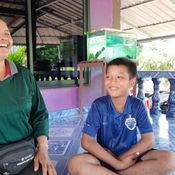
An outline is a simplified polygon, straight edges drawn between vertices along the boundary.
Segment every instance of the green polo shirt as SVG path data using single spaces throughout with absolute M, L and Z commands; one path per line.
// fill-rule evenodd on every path
M 11 72 L 11 76 L 6 77 L 6 79 L 0 82 L 0 144 L 4 144 L 9 143 L 23 139 L 31 135 L 33 135 L 35 138 L 42 135 L 48 136 L 48 112 L 46 108 L 45 104 L 38 87 L 34 78 L 30 71 L 26 68 L 21 66 L 17 66 L 12 62 L 9 61 Z

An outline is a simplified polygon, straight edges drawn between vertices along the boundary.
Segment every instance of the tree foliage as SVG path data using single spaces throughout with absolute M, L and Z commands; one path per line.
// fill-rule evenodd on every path
M 19 65 L 23 65 L 24 61 L 25 61 L 26 51 L 26 46 L 20 46 L 15 50 L 17 51 L 13 51 L 8 55 L 8 59 Z
M 54 61 L 58 61 L 58 46 L 49 45 L 45 45 L 45 46 L 37 48 L 36 55 L 37 53 L 37 60 L 50 60 L 51 62 Z
M 138 69 L 141 70 L 170 70 L 174 71 L 175 69 L 175 52 L 173 47 L 174 47 L 175 40 L 158 40 L 148 43 L 144 43 L 140 45 L 137 60 L 138 58 L 139 64 Z

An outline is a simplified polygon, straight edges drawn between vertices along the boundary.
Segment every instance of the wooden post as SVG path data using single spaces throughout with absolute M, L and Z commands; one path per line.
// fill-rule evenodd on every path
M 79 87 L 79 103 L 80 111 L 80 115 L 83 116 L 83 81 L 84 83 L 83 71 L 85 67 L 90 67 L 88 68 L 97 67 L 101 67 L 102 69 L 102 95 L 103 97 L 106 93 L 105 88 L 105 83 L 104 83 L 106 71 L 106 62 L 102 60 L 98 61 L 83 61 L 79 63 L 80 71 L 80 80 L 79 84 L 80 82 Z

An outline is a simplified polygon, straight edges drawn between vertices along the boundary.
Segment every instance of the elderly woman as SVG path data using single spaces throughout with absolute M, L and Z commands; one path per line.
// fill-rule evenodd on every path
M 22 175 L 31 175 L 35 174 L 50 175 L 55 175 L 57 174 L 49 158 L 48 153 L 48 145 L 47 141 L 48 135 L 48 113 L 41 95 L 33 76 L 27 68 L 17 65 L 7 59 L 7 57 L 10 52 L 13 42 L 11 35 L 8 28 L 6 24 L 3 20 L 0 20 L 0 145 L 7 145 L 19 141 L 23 140 L 29 137 L 33 137 L 35 140 L 37 148 L 33 161 L 24 168 L 20 173 Z

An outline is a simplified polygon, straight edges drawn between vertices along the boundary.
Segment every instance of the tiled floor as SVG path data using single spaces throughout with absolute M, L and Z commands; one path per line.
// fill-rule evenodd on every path
M 66 110 L 55 112 L 50 113 L 49 120 L 50 129 L 49 130 L 49 152 L 50 156 L 53 161 L 57 171 L 59 175 L 67 175 L 66 165 L 67 163 L 68 158 L 72 155 L 77 153 L 79 149 L 80 143 L 81 129 L 82 131 L 83 122 L 85 117 L 81 117 L 79 114 L 79 110 L 77 109 L 73 109 L 69 110 Z M 84 116 L 88 113 L 86 108 Z
M 80 147 L 80 140 L 81 132 L 86 114 L 87 116 L 88 109 L 86 109 L 83 117 L 82 118 L 79 114 L 79 110 L 77 109 L 73 109 L 69 110 L 66 110 L 55 112 L 50 113 L 49 119 L 50 123 L 50 132 L 49 149 L 49 153 L 59 175 L 67 175 L 66 165 L 69 158 L 72 155 L 82 151 Z M 155 134 L 156 148 L 160 149 L 171 150 L 175 152 L 175 136 L 174 132 L 175 126 L 175 118 L 166 118 L 165 114 L 160 116 L 161 117 L 155 116 L 151 116 L 151 119 Z

